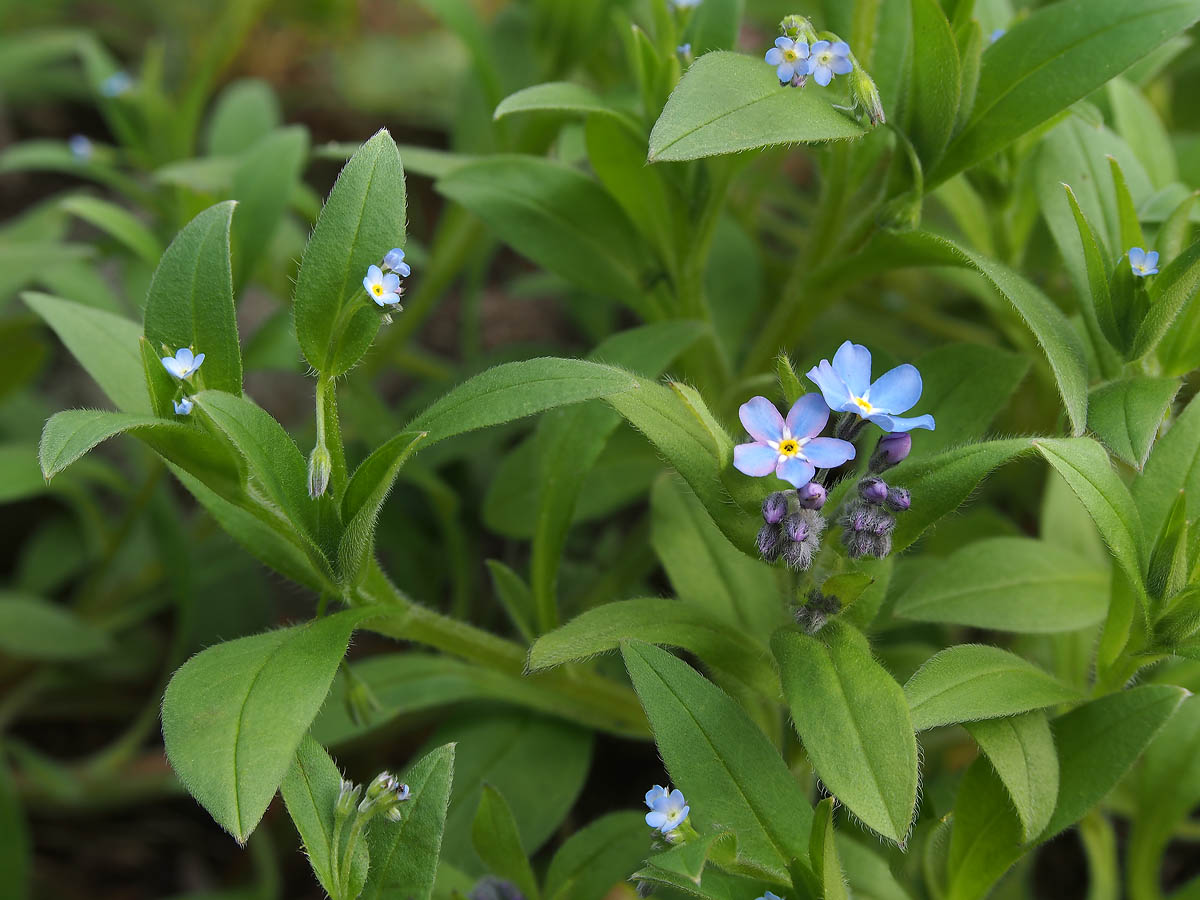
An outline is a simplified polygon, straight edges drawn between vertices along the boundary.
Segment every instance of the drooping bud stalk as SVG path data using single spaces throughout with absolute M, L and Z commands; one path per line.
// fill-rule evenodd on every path
M 797 491 L 800 506 L 805 509 L 818 510 L 824 506 L 827 496 L 826 490 L 822 485 L 815 482 L 809 482 Z
M 332 472 L 332 458 L 324 443 L 319 443 L 313 450 L 310 456 L 308 466 L 308 491 L 311 498 L 315 499 L 325 494 L 328 487 Z
M 910 434 L 905 432 L 894 432 L 882 436 L 879 440 L 869 462 L 869 471 L 876 474 L 881 473 L 903 461 L 909 455 L 912 445 L 912 439 Z
M 884 124 L 886 120 L 881 98 L 877 86 L 871 77 L 851 53 L 849 57 L 853 63 L 854 67 L 849 77 L 850 93 L 856 107 L 861 108 L 865 113 L 872 127 Z

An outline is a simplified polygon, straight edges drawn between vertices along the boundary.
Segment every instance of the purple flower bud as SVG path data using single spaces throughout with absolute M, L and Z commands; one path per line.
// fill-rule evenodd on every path
M 826 489 L 821 485 L 815 482 L 809 482 L 797 491 L 801 507 L 812 510 L 822 509 L 827 497 Z
M 885 503 L 888 508 L 894 511 L 899 512 L 907 511 L 911 505 L 911 499 L 909 491 L 904 488 L 891 488 L 888 493 Z
M 886 513 L 881 513 L 874 517 L 872 524 L 871 531 L 878 536 L 888 535 L 895 529 L 895 521 L 891 516 Z
M 910 454 L 912 443 L 911 435 L 906 432 L 893 432 L 882 436 L 879 440 L 869 463 L 869 471 L 876 473 L 882 472 L 896 465 L 905 459 Z
M 761 557 L 768 562 L 774 562 L 779 556 L 782 544 L 780 530 L 777 525 L 766 524 L 759 531 L 757 537 L 757 546 Z
M 787 540 L 793 542 L 804 542 L 810 533 L 809 525 L 803 517 L 797 514 L 786 517 L 783 526 L 783 532 Z
M 888 486 L 880 479 L 874 476 L 868 476 L 860 481 L 858 485 L 859 494 L 867 502 L 873 504 L 879 504 L 885 501 L 888 495 Z
M 783 492 L 773 492 L 764 499 L 762 506 L 762 515 L 765 522 L 772 525 L 779 523 L 787 513 L 787 495 Z
M 865 532 L 844 531 L 843 538 L 849 556 L 855 559 L 872 554 L 876 540 L 875 536 Z

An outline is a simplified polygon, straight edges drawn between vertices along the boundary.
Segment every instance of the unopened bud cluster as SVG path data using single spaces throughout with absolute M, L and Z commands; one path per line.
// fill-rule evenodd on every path
M 516 885 L 509 881 L 490 875 L 481 879 L 474 887 L 469 895 L 469 900 L 526 900 L 525 896 Z
M 764 524 L 758 533 L 757 544 L 762 559 L 772 562 L 781 559 L 791 568 L 804 570 L 810 567 L 820 544 L 820 537 L 826 526 L 826 521 L 818 511 L 825 504 L 826 492 L 822 486 L 812 481 L 798 489 L 771 493 L 763 502 Z
M 834 595 L 824 595 L 818 588 L 813 588 L 807 593 L 805 603 L 794 609 L 794 616 L 796 623 L 809 634 L 814 634 L 823 628 L 829 619 L 841 611 L 842 605 L 840 600 Z
M 843 527 L 842 538 L 851 559 L 869 556 L 883 558 L 890 554 L 892 547 L 892 534 L 896 525 L 895 514 L 907 511 L 912 504 L 908 489 L 888 485 L 879 475 L 905 459 L 911 448 L 911 437 L 906 433 L 885 434 L 879 441 L 868 464 L 868 474 L 857 483 L 857 496 L 844 503 L 837 523 Z

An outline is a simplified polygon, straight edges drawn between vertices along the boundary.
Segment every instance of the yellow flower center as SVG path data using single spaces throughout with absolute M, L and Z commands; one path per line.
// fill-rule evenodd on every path
M 382 296 L 384 292 L 382 284 L 376 284 L 372 286 L 373 293 L 377 296 Z
M 787 49 L 782 52 L 785 62 L 794 62 L 800 55 L 793 49 Z
M 791 439 L 780 441 L 779 448 L 779 454 L 790 457 L 794 456 L 799 452 L 800 446 L 797 440 Z
M 828 51 L 818 54 L 817 61 L 819 65 L 829 65 L 834 58 L 832 53 Z
M 866 399 L 856 397 L 852 400 L 859 408 L 861 412 L 861 415 L 868 415 L 873 412 L 873 407 Z

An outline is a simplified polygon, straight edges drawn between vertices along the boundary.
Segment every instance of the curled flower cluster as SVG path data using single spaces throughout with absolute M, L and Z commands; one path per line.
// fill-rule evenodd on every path
M 912 504 L 908 489 L 889 485 L 878 475 L 905 458 L 911 446 L 911 437 L 907 434 L 889 434 L 881 438 L 871 458 L 868 474 L 857 483 L 857 496 L 843 506 L 837 522 L 843 527 L 842 539 L 851 558 L 869 556 L 885 558 L 892 550 L 891 536 L 895 526 L 895 514 L 907 511 Z
M 765 500 L 763 506 L 764 523 L 758 534 L 757 543 L 761 558 L 771 562 L 781 559 L 791 568 L 803 570 L 809 568 L 820 546 L 820 539 L 827 522 L 818 511 L 824 504 L 827 494 L 821 485 L 810 482 L 799 489 L 772 493 Z
M 807 593 L 805 603 L 794 610 L 794 618 L 798 625 L 811 635 L 822 629 L 829 619 L 841 611 L 842 605 L 838 597 L 831 595 L 824 595 L 818 588 L 813 588 Z
M 775 45 L 766 52 L 764 61 L 774 67 L 781 87 L 803 87 L 810 76 L 821 87 L 828 87 L 837 75 L 850 76 L 849 89 L 853 107 L 863 110 L 872 126 L 882 124 L 886 120 L 878 90 L 873 80 L 856 61 L 848 44 L 831 34 L 828 38 L 819 38 L 809 20 L 800 15 L 789 15 L 780 24 L 781 36 L 775 40 Z
M 400 303 L 404 290 L 400 279 L 411 275 L 411 267 L 404 261 L 406 253 L 400 248 L 394 248 L 384 256 L 380 265 L 370 265 L 363 280 L 363 287 L 378 307 L 382 309 L 403 309 Z
M 205 360 L 205 353 L 194 354 L 192 349 L 188 347 L 178 348 L 174 356 L 161 357 L 161 361 L 165 369 L 176 379 L 180 382 L 180 396 L 173 400 L 174 411 L 178 415 L 189 415 L 195 405 L 193 400 L 184 393 L 184 383 L 190 384 L 193 376 Z

